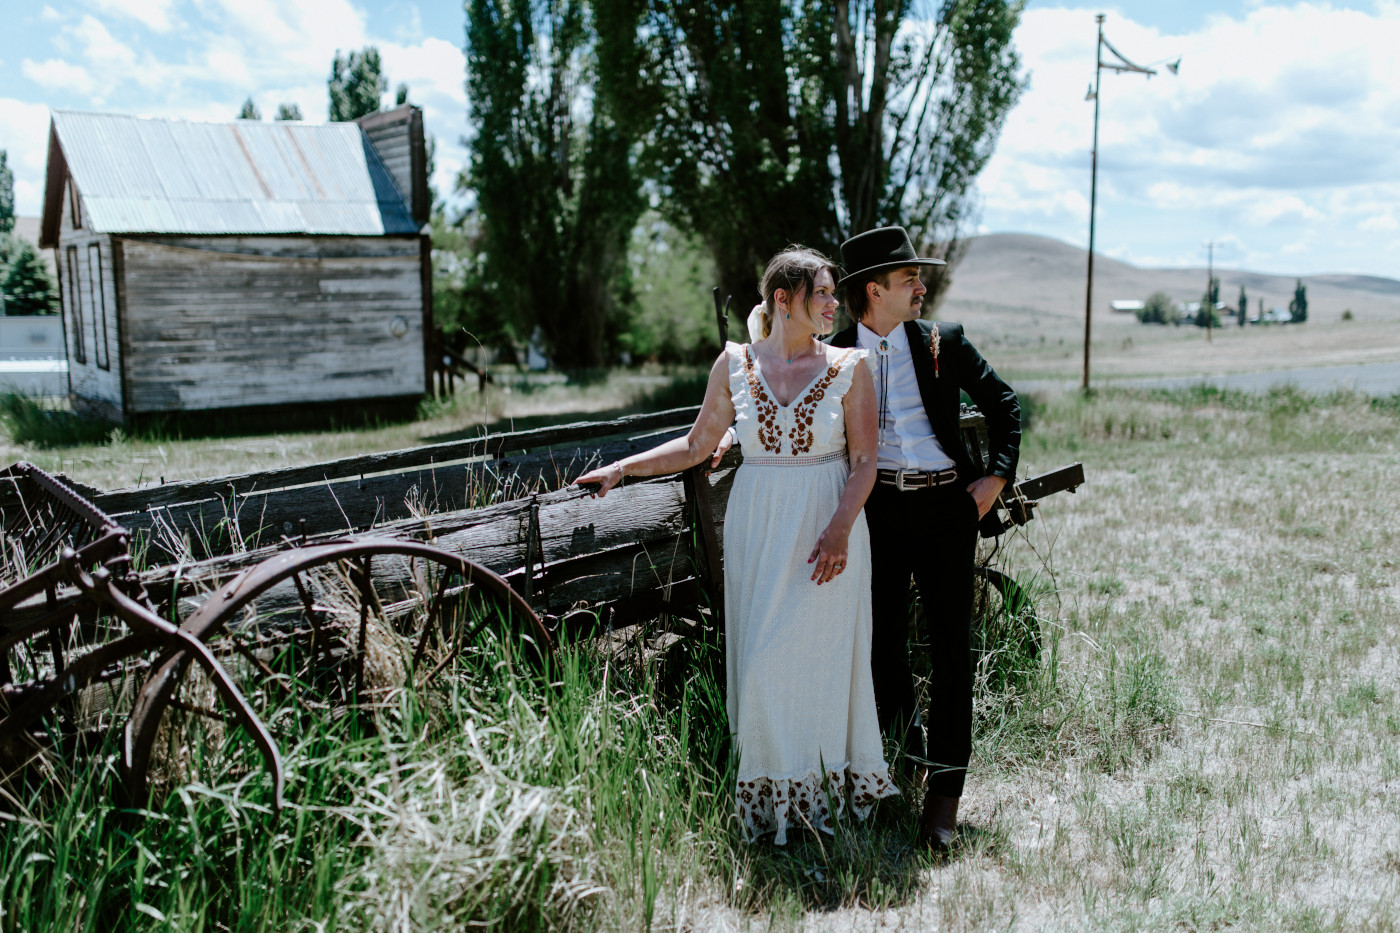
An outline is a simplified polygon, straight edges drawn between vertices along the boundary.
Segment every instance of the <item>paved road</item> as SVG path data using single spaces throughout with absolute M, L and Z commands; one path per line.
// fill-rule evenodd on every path
M 1264 392 L 1276 386 L 1291 384 L 1310 392 L 1324 393 L 1340 389 L 1350 389 L 1372 396 L 1389 396 L 1400 392 L 1400 363 L 1376 363 L 1339 366 L 1313 367 L 1207 376 L 1136 379 L 1108 379 L 1095 381 L 1096 387 L 1123 386 L 1154 388 L 1179 388 L 1202 384 L 1252 392 Z M 1054 380 L 1024 380 L 1013 385 L 1019 391 L 1037 391 L 1055 388 L 1075 388 L 1079 383 Z

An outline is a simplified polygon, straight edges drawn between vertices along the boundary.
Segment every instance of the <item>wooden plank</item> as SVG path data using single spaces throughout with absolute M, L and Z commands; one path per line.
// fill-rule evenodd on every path
M 235 255 L 245 259 L 305 259 L 309 260 L 336 259 L 375 260 L 387 257 L 410 257 L 417 254 L 416 236 L 337 237 L 285 237 L 260 235 L 238 236 L 146 236 L 126 235 L 121 238 L 129 244 L 148 244 L 153 247 Z
M 598 422 L 582 422 L 530 431 L 505 433 L 291 467 L 133 489 L 116 490 L 96 497 L 95 504 L 111 516 L 146 509 L 220 498 L 228 494 L 244 495 L 255 491 L 308 485 L 348 477 L 416 469 L 429 469 L 459 461 L 483 457 L 499 457 L 512 452 L 604 438 L 624 434 L 635 435 L 691 423 L 699 411 L 695 406 Z
M 225 552 L 235 537 L 247 548 L 274 543 L 282 538 L 340 532 L 365 532 L 382 523 L 410 518 L 415 514 L 452 512 L 531 492 L 558 490 L 590 467 L 636 453 L 685 432 L 680 427 L 664 434 L 509 457 L 336 481 L 298 488 L 263 491 L 156 508 L 117 516 L 119 521 L 152 547 L 148 560 L 175 560 L 185 550 L 170 545 L 187 539 L 195 556 Z

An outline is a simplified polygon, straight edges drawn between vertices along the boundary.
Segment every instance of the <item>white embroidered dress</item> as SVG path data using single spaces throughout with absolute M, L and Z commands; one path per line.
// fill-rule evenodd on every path
M 777 404 L 750 345 L 727 345 L 731 394 L 743 457 L 728 500 L 724 530 L 724 563 L 727 663 L 727 713 L 739 757 L 736 808 L 750 838 L 776 831 L 775 844 L 785 845 L 788 827 L 808 826 L 830 832 L 829 820 L 844 810 L 848 797 L 855 816 L 864 819 L 876 799 L 896 793 L 883 756 L 870 668 L 871 616 L 869 536 L 862 512 L 851 530 L 846 571 L 821 587 L 810 579 L 813 567 L 806 560 L 838 506 L 849 474 L 842 401 L 851 384 L 854 367 L 866 351 L 827 352 L 832 362 L 786 408 Z

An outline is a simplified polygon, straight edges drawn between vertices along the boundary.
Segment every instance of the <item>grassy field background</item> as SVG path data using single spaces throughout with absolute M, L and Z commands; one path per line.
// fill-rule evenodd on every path
M 424 930 L 495 924 L 495 929 L 728 930 L 1396 930 L 1400 924 L 1400 531 L 1400 398 L 1116 390 L 1034 397 L 1023 453 L 1023 475 L 1083 460 L 1089 485 L 1048 501 L 1037 521 L 1005 543 L 997 561 L 1033 587 L 1045 647 L 1034 660 L 1016 652 L 985 659 L 960 846 L 950 860 L 934 862 L 914 847 L 914 788 L 835 838 L 801 838 L 785 851 L 742 843 L 729 813 L 730 770 L 712 645 L 657 653 L 659 626 L 569 648 L 548 678 L 528 674 L 501 644 L 464 658 L 437 689 L 389 692 L 370 720 L 338 719 L 309 727 L 289 750 L 290 809 L 270 819 L 266 781 L 240 748 L 211 749 L 200 778 L 170 791 L 142 818 L 112 806 L 113 752 L 72 767 L 58 761 L 26 788 L 7 787 L 0 830 L 0 930 Z M 465 400 L 413 425 L 247 439 L 126 438 L 52 449 L 8 442 L 6 460 L 24 456 L 106 488 L 172 475 L 184 478 L 401 446 L 515 417 L 558 417 L 577 386 L 524 390 L 495 410 Z M 599 383 L 592 410 L 611 411 L 656 400 Z

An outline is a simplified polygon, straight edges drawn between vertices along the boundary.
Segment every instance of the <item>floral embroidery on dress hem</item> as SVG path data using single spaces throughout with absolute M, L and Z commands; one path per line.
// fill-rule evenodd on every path
M 750 841 L 770 832 L 776 833 L 774 845 L 785 845 L 789 826 L 803 826 L 829 833 L 833 832 L 830 822 L 844 813 L 848 798 L 856 819 L 865 820 L 877 799 L 899 794 L 885 768 L 869 772 L 853 772 L 848 769 L 834 769 L 821 776 L 814 772 L 798 779 L 761 776 L 737 782 L 735 796 L 737 813 Z

